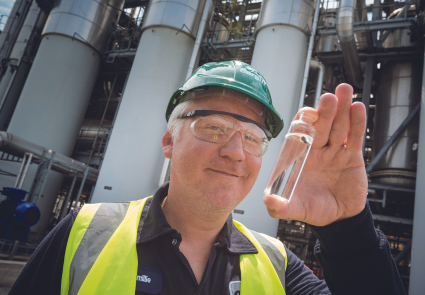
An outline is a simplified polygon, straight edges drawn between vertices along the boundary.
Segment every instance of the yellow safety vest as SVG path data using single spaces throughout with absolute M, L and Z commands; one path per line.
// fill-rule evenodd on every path
M 78 214 L 71 230 L 66 247 L 61 285 L 61 295 L 99 295 L 118 294 L 135 295 L 138 260 L 136 246 L 138 225 L 142 211 L 148 197 L 142 200 L 123 203 L 105 203 L 84 205 Z M 262 234 L 251 231 L 235 220 L 234 225 L 253 243 L 258 250 L 258 254 L 240 254 L 241 286 L 241 294 L 245 295 L 272 294 L 285 294 L 285 273 L 287 262 L 286 252 L 282 243 L 278 240 Z

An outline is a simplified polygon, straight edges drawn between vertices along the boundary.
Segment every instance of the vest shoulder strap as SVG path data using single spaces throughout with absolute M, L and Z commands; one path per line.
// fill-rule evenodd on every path
M 241 294 L 285 294 L 285 286 L 286 254 L 285 248 L 281 242 L 268 236 L 248 229 L 240 223 L 234 220 L 235 225 L 254 245 L 258 249 L 258 254 L 244 254 L 240 256 L 241 282 Z
M 123 294 L 127 295 L 134 294 L 137 272 L 137 254 L 136 245 L 138 225 L 143 208 L 148 198 L 136 201 L 123 203 L 103 203 L 83 206 L 78 215 L 71 230 L 66 249 L 62 276 L 61 295 Z M 129 284 L 120 284 L 116 282 L 129 282 Z M 118 255 L 121 259 L 116 259 Z M 112 269 L 115 271 L 106 271 Z

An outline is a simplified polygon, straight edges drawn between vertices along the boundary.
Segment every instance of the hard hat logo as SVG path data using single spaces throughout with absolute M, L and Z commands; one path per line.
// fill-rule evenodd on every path
M 255 73 L 249 71 L 245 68 L 241 68 L 240 72 L 251 76 L 254 79 L 260 82 L 264 85 L 267 85 L 265 80 L 262 76 L 257 73 L 259 72 Z
M 265 79 L 260 73 L 248 64 L 238 61 L 229 61 L 231 62 L 209 63 L 205 64 L 198 68 L 186 82 L 185 82 L 175 91 L 170 100 L 166 112 L 166 120 L 168 121 L 169 117 L 176 106 L 182 102 L 182 98 L 190 92 L 206 91 L 215 88 L 223 88 L 233 90 L 242 93 L 251 97 L 262 105 L 267 112 L 266 122 L 268 126 L 264 126 L 272 133 L 273 138 L 277 136 L 283 128 L 283 121 L 278 113 L 273 106 L 271 96 Z

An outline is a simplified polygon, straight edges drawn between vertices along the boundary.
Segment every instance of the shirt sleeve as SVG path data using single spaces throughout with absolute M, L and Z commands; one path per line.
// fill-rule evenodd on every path
M 286 295 L 332 295 L 325 281 L 319 279 L 313 275 L 312 271 L 305 266 L 303 261 L 298 258 L 295 254 L 285 247 L 287 255 L 287 266 L 285 279 L 286 283 Z
M 396 295 L 405 294 L 403 286 L 390 250 L 389 244 L 384 234 L 380 231 L 375 229 L 371 212 L 368 203 L 365 208 L 359 215 L 322 227 L 311 226 L 318 240 L 315 247 L 315 254 L 324 271 L 326 282 L 330 290 L 333 295 L 346 294 L 354 294 L 373 295 L 377 294 Z
M 44 239 L 37 248 L 22 271 L 8 295 L 36 295 L 40 294 L 47 295 L 60 295 L 60 290 L 62 273 L 64 257 L 68 238 L 70 232 L 75 218 L 72 211 L 59 223 L 55 227 Z

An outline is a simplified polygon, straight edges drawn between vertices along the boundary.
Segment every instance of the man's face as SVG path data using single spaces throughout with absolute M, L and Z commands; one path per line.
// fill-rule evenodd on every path
M 249 192 L 254 184 L 261 166 L 262 157 L 253 156 L 244 150 L 241 137 L 241 132 L 237 132 L 229 142 L 217 144 L 204 141 L 194 136 L 190 129 L 190 124 L 197 118 L 177 119 L 184 120 L 179 139 L 172 142 L 172 150 L 171 154 L 172 162 L 170 180 L 170 193 L 175 192 L 184 197 L 184 202 L 193 209 L 214 212 L 218 215 L 227 214 L 240 203 Z M 216 110 L 228 112 L 244 116 L 261 123 L 258 115 L 248 106 L 238 101 L 231 99 L 220 99 L 209 97 L 194 100 L 194 104 L 186 111 L 201 110 Z

